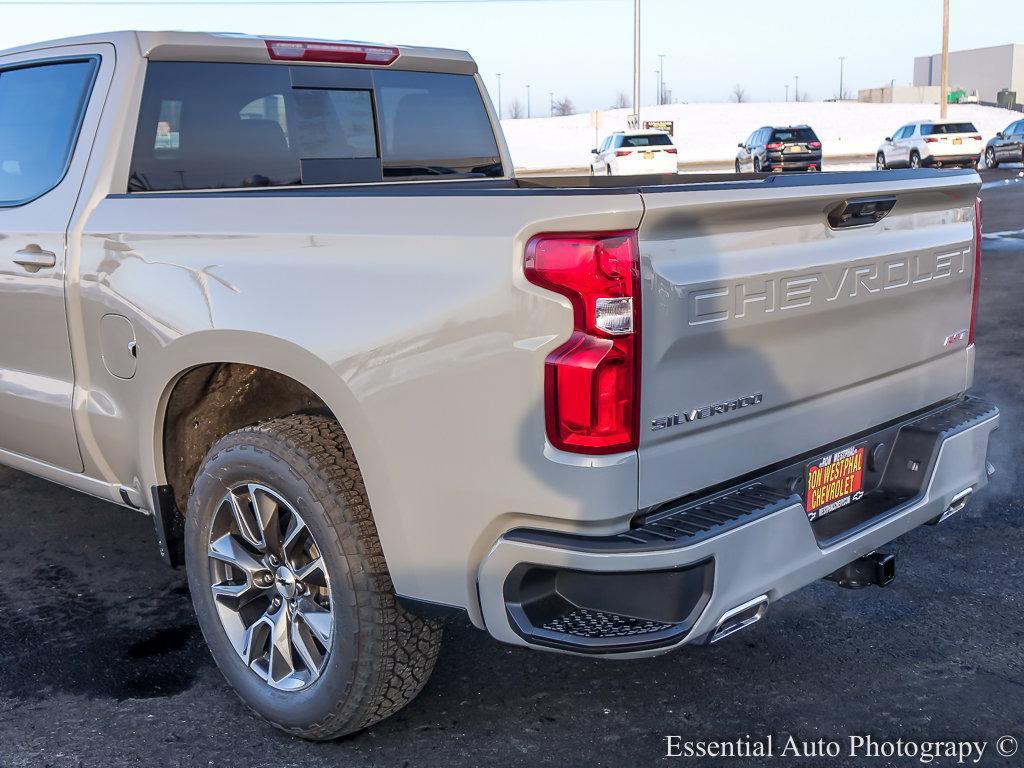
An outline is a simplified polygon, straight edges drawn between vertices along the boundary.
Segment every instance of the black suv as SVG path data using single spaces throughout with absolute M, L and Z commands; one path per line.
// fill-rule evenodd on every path
M 1024 162 L 1024 118 L 1010 125 L 988 142 L 985 151 L 986 165 L 990 168 L 996 168 L 1002 162 Z
M 805 125 L 786 127 L 763 127 L 753 132 L 744 143 L 740 143 L 735 163 L 735 169 L 737 173 L 751 170 L 755 172 L 820 171 L 822 166 L 822 144 L 812 129 Z

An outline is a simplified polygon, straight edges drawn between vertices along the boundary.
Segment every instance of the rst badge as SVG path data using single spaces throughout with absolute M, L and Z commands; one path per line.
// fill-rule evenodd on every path
M 944 346 L 951 346 L 968 338 L 969 333 L 969 329 L 963 329 L 950 335 L 945 338 Z
M 675 413 L 668 416 L 651 419 L 651 430 L 655 431 L 695 421 L 757 405 L 763 401 L 763 393 L 758 393 L 717 403 L 699 408 L 695 408 L 682 413 Z

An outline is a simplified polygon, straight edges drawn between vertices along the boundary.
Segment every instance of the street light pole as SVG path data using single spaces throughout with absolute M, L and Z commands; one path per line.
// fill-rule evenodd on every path
M 840 63 L 840 79 L 838 99 L 840 101 L 844 98 L 843 93 L 843 81 L 845 56 L 843 57 L 839 57 Z
M 497 73 L 498 93 L 498 114 L 499 122 L 502 118 L 502 102 L 501 79 L 502 73 Z
M 634 0 L 634 66 L 633 89 L 633 113 L 639 127 L 640 91 L 640 20 L 641 0 Z
M 658 54 L 659 62 L 659 66 L 658 91 L 657 104 L 660 105 L 665 103 L 664 96 L 664 62 L 665 54 Z
M 527 118 L 531 117 L 530 91 L 531 85 L 527 84 L 526 86 L 527 96 Z
M 549 92 L 549 116 L 554 116 L 554 109 L 553 92 Z
M 949 51 L 949 21 L 950 7 L 949 0 L 943 0 L 943 26 L 942 49 L 941 74 L 941 88 L 940 119 L 946 120 L 948 111 L 949 77 L 948 69 Z
M 794 101 L 798 102 L 800 101 L 799 84 L 799 76 L 794 76 L 795 83 L 794 92 Z
M 785 101 L 788 102 L 789 100 L 788 95 L 789 97 L 789 88 L 790 88 L 789 84 L 785 84 Z

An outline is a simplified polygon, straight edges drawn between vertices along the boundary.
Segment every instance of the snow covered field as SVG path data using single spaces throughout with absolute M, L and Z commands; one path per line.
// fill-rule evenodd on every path
M 674 120 L 675 138 L 681 163 L 731 163 L 735 156 L 737 143 L 745 140 L 753 130 L 765 125 L 810 124 L 822 141 L 826 160 L 830 157 L 873 156 L 884 139 L 904 124 L 913 120 L 938 119 L 939 105 L 794 102 L 726 103 L 680 104 L 644 107 L 641 111 L 641 120 Z M 587 168 L 596 133 L 587 113 L 565 117 L 504 120 L 502 125 L 516 168 L 533 169 Z M 1020 112 L 974 105 L 949 105 L 949 120 L 973 122 L 986 140 L 1021 116 Z M 613 131 L 625 129 L 629 109 L 602 111 L 597 142 Z

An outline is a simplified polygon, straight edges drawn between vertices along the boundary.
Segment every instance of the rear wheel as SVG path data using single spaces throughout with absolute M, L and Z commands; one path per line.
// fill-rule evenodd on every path
M 357 464 L 340 424 L 323 416 L 300 415 L 268 421 L 227 434 L 209 452 L 197 474 L 188 505 L 186 532 L 186 556 L 189 584 L 200 625 L 219 668 L 246 704 L 277 727 L 309 739 L 329 739 L 364 728 L 397 712 L 417 695 L 431 673 L 440 647 L 441 629 L 439 623 L 408 614 L 397 602 Z
M 995 151 L 993 147 L 987 147 L 985 154 L 985 162 L 987 167 L 991 169 L 998 168 L 999 162 L 997 161 Z
M 738 160 L 736 160 L 735 163 L 735 173 L 739 174 L 740 172 L 741 174 L 741 169 L 740 164 Z
M 876 170 L 887 170 L 886 162 L 884 154 L 880 152 L 876 158 Z
M 759 158 L 754 158 L 753 163 L 753 171 L 756 173 L 761 173 L 761 166 Z
M 613 175 L 612 168 L 609 164 L 607 167 L 607 174 L 608 176 L 612 176 Z
M 921 169 L 921 159 L 919 153 L 916 151 L 912 151 L 909 160 L 909 164 L 911 169 Z

